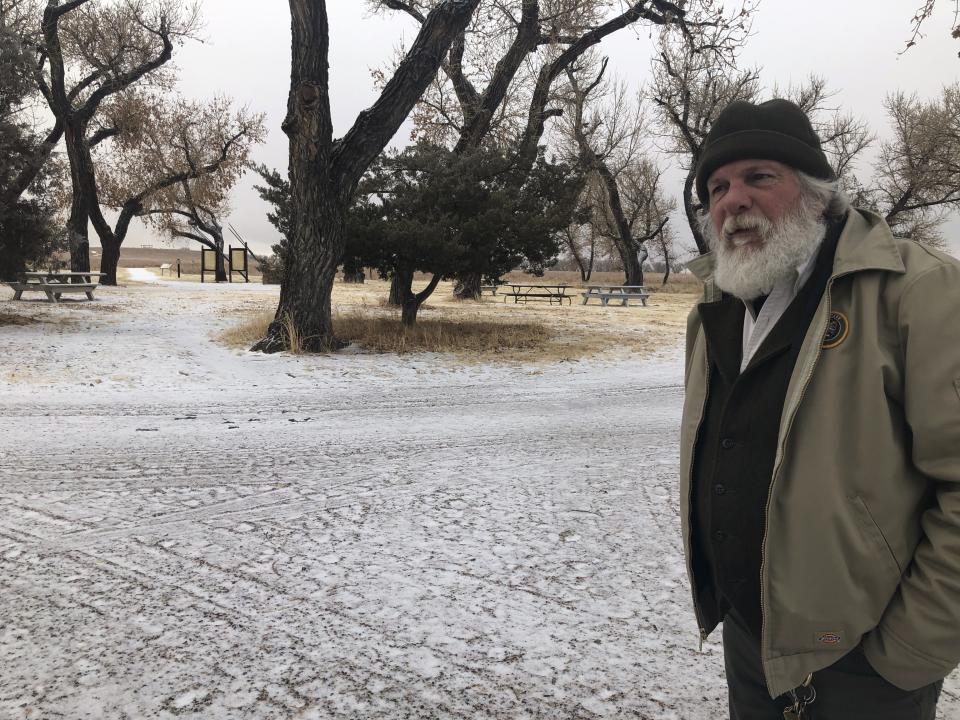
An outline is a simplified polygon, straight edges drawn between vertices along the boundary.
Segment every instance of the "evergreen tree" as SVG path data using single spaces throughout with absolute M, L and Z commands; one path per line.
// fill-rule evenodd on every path
M 529 173 L 512 158 L 494 150 L 478 150 L 462 156 L 438 146 L 422 143 L 398 153 L 381 155 L 361 182 L 347 221 L 346 258 L 358 265 L 376 268 L 381 276 L 398 279 L 403 323 L 413 325 L 419 308 L 442 280 L 470 271 L 492 280 L 519 266 L 540 276 L 559 251 L 560 232 L 569 224 L 576 206 L 583 179 L 566 165 L 548 162 L 541 152 Z M 432 279 L 423 291 L 414 294 L 412 287 L 414 272 L 431 273 Z

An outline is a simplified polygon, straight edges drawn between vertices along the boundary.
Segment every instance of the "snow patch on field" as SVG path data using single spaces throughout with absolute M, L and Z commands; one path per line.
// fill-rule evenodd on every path
M 651 359 L 570 362 L 544 366 L 466 366 L 438 357 L 260 355 L 224 349 L 209 336 L 276 298 L 277 287 L 166 282 L 98 290 L 98 301 L 60 306 L 0 300 L 0 310 L 33 314 L 45 323 L 4 328 L 0 385 L 0 717 L 399 718 L 644 718 L 708 720 L 726 713 L 721 651 L 715 637 L 699 652 L 680 547 L 676 457 L 683 363 L 678 344 Z M 946 682 L 940 718 L 958 716 L 960 685 L 955 674 Z

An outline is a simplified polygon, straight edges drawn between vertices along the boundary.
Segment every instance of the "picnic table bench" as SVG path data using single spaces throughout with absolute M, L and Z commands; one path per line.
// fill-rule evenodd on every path
M 650 294 L 647 286 L 637 285 L 603 286 L 599 285 L 588 285 L 585 292 L 581 293 L 583 299 L 582 304 L 586 305 L 591 298 L 598 298 L 603 306 L 607 306 L 610 300 L 619 300 L 622 307 L 628 305 L 630 299 L 639 299 L 645 307 Z
M 485 284 L 480 286 L 481 296 L 484 292 L 488 292 L 493 295 L 497 295 L 497 290 L 502 286 L 506 284 L 504 281 L 500 281 L 492 284 Z
M 506 283 L 500 289 L 506 303 L 508 298 L 513 298 L 515 304 L 521 301 L 525 303 L 529 300 L 545 300 L 551 304 L 555 301 L 562 306 L 563 300 L 567 300 L 568 304 L 572 304 L 572 298 L 566 292 L 568 286 L 564 284 L 546 285 L 537 285 Z
M 94 300 L 93 293 L 99 283 L 99 279 L 106 273 L 90 272 L 29 271 L 21 274 L 19 281 L 6 283 L 14 290 L 14 300 L 21 300 L 23 292 L 44 292 L 50 302 L 58 302 L 62 294 L 70 293 L 84 293 L 89 300 Z

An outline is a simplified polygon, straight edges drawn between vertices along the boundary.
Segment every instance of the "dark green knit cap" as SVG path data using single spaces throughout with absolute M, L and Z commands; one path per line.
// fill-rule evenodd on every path
M 706 138 L 696 172 L 696 187 L 699 199 L 704 206 L 708 205 L 707 182 L 711 174 L 721 166 L 734 161 L 750 159 L 776 160 L 817 178 L 832 180 L 835 176 L 821 147 L 821 143 L 806 114 L 794 103 L 783 99 L 775 99 L 759 104 L 742 101 L 732 102 L 721 111 Z

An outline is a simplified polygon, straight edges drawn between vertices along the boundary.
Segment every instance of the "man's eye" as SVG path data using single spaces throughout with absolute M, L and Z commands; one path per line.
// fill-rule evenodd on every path
M 718 196 L 722 191 L 724 186 L 720 186 L 718 185 L 713 187 L 710 191 L 710 196 L 714 197 Z

